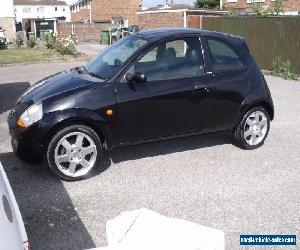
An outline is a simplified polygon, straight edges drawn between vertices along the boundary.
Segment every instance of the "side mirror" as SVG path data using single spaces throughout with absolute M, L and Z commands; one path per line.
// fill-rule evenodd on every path
M 138 72 L 134 74 L 128 73 L 127 73 L 125 77 L 128 82 L 135 83 L 145 83 L 147 80 L 147 78 L 145 74 L 140 72 Z

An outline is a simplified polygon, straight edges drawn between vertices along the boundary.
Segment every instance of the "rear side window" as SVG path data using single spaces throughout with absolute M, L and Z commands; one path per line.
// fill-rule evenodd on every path
M 226 71 L 239 70 L 243 68 L 243 63 L 238 54 L 229 46 L 225 43 L 221 41 L 213 39 L 208 39 L 207 41 L 211 56 L 213 66 L 216 71 Z

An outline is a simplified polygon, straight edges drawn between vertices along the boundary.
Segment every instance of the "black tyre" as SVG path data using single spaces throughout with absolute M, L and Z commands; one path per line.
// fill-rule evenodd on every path
M 255 149 L 261 147 L 264 143 L 268 135 L 270 127 L 270 118 L 268 113 L 265 108 L 259 106 L 251 109 L 247 112 L 241 120 L 239 124 L 234 132 L 234 137 L 236 145 L 244 149 L 250 150 Z
M 54 173 L 62 179 L 69 181 L 73 181 L 83 179 L 90 177 L 97 167 L 103 155 L 102 145 L 98 135 L 94 130 L 89 127 L 81 125 L 70 125 L 59 131 L 51 140 L 48 146 L 47 153 L 47 161 L 53 173 Z

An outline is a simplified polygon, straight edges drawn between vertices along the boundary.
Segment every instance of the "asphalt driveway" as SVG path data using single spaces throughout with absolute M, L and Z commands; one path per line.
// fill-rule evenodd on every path
M 12 152 L 6 120 L 8 113 L 17 97 L 31 84 L 44 76 L 75 66 L 73 62 L 44 64 L 11 66 L 0 69 L 0 159 L 10 180 L 23 216 L 32 249 L 81 249 L 106 245 L 105 225 L 106 221 L 113 218 L 123 211 L 146 207 L 167 216 L 190 220 L 200 224 L 223 230 L 226 238 L 226 249 L 246 249 L 239 246 L 239 234 L 296 234 L 300 238 L 300 173 L 299 169 L 300 151 L 300 82 L 287 81 L 269 76 L 266 77 L 273 96 L 276 112 L 267 141 L 262 148 L 252 151 L 244 151 L 232 145 L 229 135 L 222 133 L 191 137 L 117 149 L 110 152 L 111 163 L 106 171 L 88 180 L 77 182 L 63 182 L 53 177 L 47 168 L 37 165 L 29 165 L 17 159 Z

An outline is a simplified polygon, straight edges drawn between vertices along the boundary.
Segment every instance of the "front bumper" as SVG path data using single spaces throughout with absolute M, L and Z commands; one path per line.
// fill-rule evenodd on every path
M 43 157 L 45 150 L 45 149 L 44 145 L 33 145 L 25 143 L 12 137 L 11 142 L 12 147 L 14 152 L 20 159 L 31 162 L 32 163 L 38 163 L 43 161 Z
M 27 128 L 23 128 L 19 127 L 16 123 L 16 119 L 14 115 L 10 114 L 7 121 L 8 122 L 9 130 L 11 137 L 11 144 L 14 152 L 17 156 L 23 160 L 33 162 L 39 162 L 43 159 L 43 155 L 45 151 L 45 147 L 42 140 L 43 136 L 43 130 L 39 128 L 39 124 L 37 123 Z

